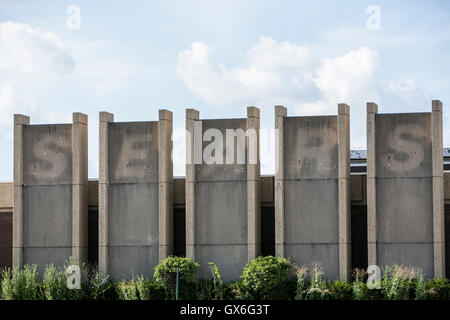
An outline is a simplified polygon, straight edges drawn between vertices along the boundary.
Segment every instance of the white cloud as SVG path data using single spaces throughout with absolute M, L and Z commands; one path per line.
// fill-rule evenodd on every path
M 14 113 L 21 113 L 29 115 L 37 121 L 55 121 L 66 119 L 67 117 L 62 118 L 58 112 L 41 112 L 37 105 L 33 96 L 34 90 L 41 91 L 43 87 L 52 87 L 51 75 L 65 74 L 73 69 L 74 61 L 68 49 L 57 35 L 26 24 L 10 22 L 0 23 L 0 115 L 0 127 L 11 131 Z M 60 81 L 57 77 L 55 81 Z
M 396 83 L 383 83 L 378 76 L 379 58 L 377 51 L 365 46 L 336 57 L 313 57 L 311 48 L 287 42 L 279 42 L 269 37 L 261 37 L 258 43 L 247 51 L 245 58 L 245 66 L 232 69 L 211 60 L 212 49 L 202 42 L 194 42 L 189 49 L 180 53 L 178 57 L 177 74 L 191 92 L 205 102 L 221 107 L 241 107 L 247 105 L 257 105 L 263 108 L 281 104 L 286 106 L 297 115 L 328 114 L 336 114 L 338 103 L 348 103 L 351 108 L 352 147 L 363 147 L 365 143 L 365 120 L 365 104 L 369 101 L 377 102 L 382 106 L 402 106 L 416 108 L 426 99 L 411 77 Z
M 35 101 L 30 96 L 17 97 L 13 85 L 7 82 L 0 85 L 0 126 L 12 126 L 13 120 L 13 114 L 16 113 L 31 114 L 36 112 Z
M 0 70 L 5 71 L 19 71 L 27 73 L 41 73 L 53 72 L 64 73 L 69 71 L 73 68 L 74 62 L 72 57 L 67 49 L 57 35 L 50 32 L 44 32 L 38 28 L 34 28 L 26 24 L 10 22 L 0 23 Z
M 192 92 L 198 97 L 209 103 L 221 106 L 229 106 L 235 104 L 243 105 L 247 101 L 253 104 L 277 100 L 280 104 L 312 98 L 317 92 L 309 66 L 312 60 L 309 48 L 292 44 L 288 42 L 278 42 L 269 37 L 261 37 L 258 44 L 247 52 L 245 57 L 246 65 L 241 68 L 229 69 L 222 64 L 216 63 L 211 60 L 212 49 L 202 42 L 193 42 L 191 48 L 178 54 L 177 74 L 188 88 Z

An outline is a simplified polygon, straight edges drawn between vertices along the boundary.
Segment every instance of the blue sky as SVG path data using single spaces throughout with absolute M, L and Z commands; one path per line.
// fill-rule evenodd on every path
M 89 114 L 89 177 L 98 178 L 98 111 L 114 112 L 116 121 L 156 120 L 159 107 L 174 111 L 174 128 L 180 133 L 184 127 L 185 108 L 199 109 L 201 118 L 245 117 L 247 105 L 255 105 L 261 108 L 261 128 L 268 130 L 273 128 L 273 105 L 284 104 L 291 115 L 334 114 L 340 102 L 349 103 L 351 110 L 351 148 L 365 148 L 365 102 L 372 101 L 379 103 L 379 112 L 430 111 L 432 99 L 440 99 L 444 104 L 444 145 L 450 145 L 448 105 L 450 101 L 450 3 L 446 1 L 235 1 L 195 0 L 185 1 L 42 1 L 0 0 L 0 120 L 0 181 L 12 181 L 12 113 L 30 114 L 32 123 L 50 123 L 69 122 L 75 110 Z M 175 175 L 184 175 L 182 134 L 175 137 Z M 80 29 L 70 29 L 66 21 L 73 16 L 66 11 L 71 4 L 80 8 Z M 373 11 L 366 12 L 372 4 L 379 8 L 379 29 L 369 29 L 366 23 L 373 18 Z M 263 160 L 262 174 L 273 173 L 273 162 Z M 268 151 L 264 158 L 271 157 Z

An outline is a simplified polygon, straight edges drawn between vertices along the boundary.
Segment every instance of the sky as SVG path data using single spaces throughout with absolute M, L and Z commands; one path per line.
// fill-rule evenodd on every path
M 444 103 L 444 146 L 450 146 L 450 58 L 450 1 L 314 1 L 236 0 L 88 1 L 46 1 L 0 0 L 0 157 L 0 181 L 11 181 L 13 174 L 13 113 L 29 114 L 32 123 L 58 123 L 71 122 L 73 112 L 84 112 L 89 116 L 89 178 L 98 178 L 98 111 L 114 112 L 115 121 L 153 121 L 158 119 L 158 109 L 172 110 L 174 118 L 174 176 L 185 176 L 184 147 L 185 108 L 196 108 L 200 113 L 200 119 L 246 117 L 246 106 L 258 106 L 261 111 L 261 174 L 274 174 L 272 141 L 275 105 L 285 105 L 289 115 L 336 115 L 338 102 L 350 105 L 351 149 L 364 149 L 366 144 L 366 102 L 377 102 L 380 113 L 413 112 L 427 112 L 431 110 L 431 100 L 438 99 Z

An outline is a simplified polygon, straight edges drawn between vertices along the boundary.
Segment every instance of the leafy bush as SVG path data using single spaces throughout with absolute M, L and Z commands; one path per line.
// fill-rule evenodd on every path
M 42 283 L 42 289 L 43 297 L 47 300 L 63 300 L 68 299 L 68 290 L 66 281 L 66 277 L 60 272 L 52 265 L 47 265 L 44 271 Z
M 450 297 L 450 284 L 448 279 L 431 279 L 427 284 L 427 295 L 426 297 L 431 300 L 448 300 Z
M 370 300 L 370 297 L 369 290 L 364 280 L 365 280 L 366 273 L 365 270 L 359 269 L 355 269 L 353 273 L 353 276 L 354 280 L 352 284 L 353 298 L 355 300 Z
M 120 282 L 116 284 L 116 290 L 119 300 L 138 300 L 138 294 L 136 286 L 136 281 L 135 283 L 134 279 L 130 281 L 120 281 Z
M 155 283 L 156 283 L 164 287 L 168 299 L 175 299 L 176 277 L 177 267 L 179 270 L 179 279 L 180 299 L 187 299 L 195 297 L 195 283 L 198 264 L 194 262 L 190 258 L 178 257 L 168 257 L 160 262 L 160 264 L 155 268 L 154 277 Z
M 292 269 L 292 263 L 286 259 L 272 256 L 266 256 L 264 257 L 258 257 L 250 261 L 245 267 L 241 276 L 242 283 L 249 298 L 256 299 L 282 299 L 286 297 L 286 284 Z
M 420 269 L 414 268 L 410 268 L 397 265 L 392 266 L 394 267 L 385 266 L 384 272 L 384 276 L 381 282 L 381 289 L 383 293 L 384 298 L 388 300 L 408 300 L 415 296 L 414 295 L 416 288 L 416 281 L 419 277 L 421 273 Z
M 109 276 L 101 276 L 97 270 L 94 274 L 89 277 L 89 298 L 92 300 L 105 300 L 109 299 L 113 297 L 115 288 L 114 289 L 114 284 L 110 281 Z
M 330 287 L 331 295 L 333 300 L 351 300 L 353 295 L 353 288 L 351 284 L 345 281 L 341 281 L 337 280 L 332 283 Z
M 3 270 L 2 274 L 1 289 L 1 293 L 2 299 L 9 300 L 35 300 L 40 299 L 39 288 L 37 280 L 37 265 L 25 265 L 23 269 L 19 269 L 14 267 L 12 270 L 8 268 Z
M 139 299 L 142 300 L 164 300 L 165 298 L 165 294 L 164 289 L 160 284 L 153 282 L 146 278 L 145 279 L 142 275 L 137 277 L 135 282 L 136 284 L 136 288 L 139 295 Z
M 319 264 L 315 263 L 310 267 L 310 276 L 311 278 L 309 287 L 303 297 L 307 300 L 331 300 L 331 292 L 328 288 L 327 283 L 320 278 L 324 273 L 322 268 Z

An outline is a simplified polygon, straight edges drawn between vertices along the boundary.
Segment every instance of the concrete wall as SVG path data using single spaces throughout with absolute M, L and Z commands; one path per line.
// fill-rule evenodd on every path
M 276 127 L 279 131 L 279 154 L 282 155 L 276 177 L 275 209 L 276 231 L 276 255 L 290 258 L 298 265 L 309 264 L 316 262 L 320 263 L 324 269 L 325 277 L 331 279 L 341 278 L 348 279 L 350 268 L 350 229 L 347 225 L 350 221 L 349 171 L 345 173 L 340 181 L 339 162 L 344 162 L 344 167 L 348 166 L 350 151 L 349 147 L 348 106 L 342 106 L 343 115 L 337 116 L 303 117 L 286 117 L 286 110 L 282 107 L 276 107 Z M 342 160 L 339 156 L 339 152 L 343 152 L 346 156 Z M 342 123 L 338 117 L 344 116 L 347 120 Z M 339 132 L 343 132 L 343 141 L 339 136 Z M 340 207 L 344 210 L 341 218 Z M 342 231 L 343 239 L 339 238 Z M 344 191 L 346 196 L 340 196 Z M 345 228 L 341 231 L 343 223 Z
M 234 280 L 238 278 L 248 260 L 260 254 L 259 162 L 252 167 L 249 161 L 249 145 L 245 143 L 245 162 L 241 164 L 236 160 L 231 164 L 205 163 L 202 158 L 199 162 L 194 159 L 196 143 L 199 133 L 202 140 L 203 134 L 209 129 L 219 130 L 223 137 L 223 144 L 217 152 L 223 152 L 224 163 L 226 158 L 226 129 L 238 129 L 259 128 L 259 109 L 248 107 L 248 118 L 236 119 L 198 120 L 198 114 L 193 110 L 187 110 L 187 129 L 191 134 L 188 138 L 188 146 L 193 148 L 187 154 L 186 199 L 186 254 L 200 264 L 199 277 L 210 275 L 208 264 L 211 261 L 216 263 L 225 281 Z M 199 146 L 202 155 L 211 141 L 204 141 Z M 194 132 L 194 124 L 201 125 L 201 130 Z
M 99 233 L 100 245 L 99 264 L 102 272 L 107 273 L 114 279 L 123 279 L 142 274 L 147 277 L 153 277 L 154 268 L 161 259 L 172 253 L 173 248 L 172 233 L 172 164 L 170 155 L 171 145 L 172 120 L 170 111 L 160 110 L 160 121 L 146 122 L 113 122 L 112 115 L 101 113 L 100 133 L 103 144 L 101 148 L 101 160 L 102 174 L 99 183 L 99 196 L 100 228 Z
M 433 125 L 434 113 L 382 114 L 369 112 L 368 117 L 371 122 L 368 126 L 368 193 L 372 197 L 368 200 L 369 264 L 385 265 L 400 264 L 419 267 L 423 270 L 426 277 L 440 276 L 445 273 L 442 263 L 444 256 L 443 252 L 435 251 L 436 245 L 442 249 L 443 240 L 443 189 L 442 142 L 438 144 L 440 162 L 435 163 L 433 154 L 434 130 L 438 130 L 442 136 L 442 122 Z M 435 178 L 439 179 L 439 188 L 435 189 Z M 369 111 L 377 111 L 371 104 Z M 433 166 L 438 166 L 437 170 L 433 170 Z M 438 237 L 437 244 L 434 237 Z
M 71 256 L 85 261 L 87 257 L 87 116 L 74 112 L 74 124 L 38 125 L 29 125 L 29 118 L 19 115 L 15 115 L 14 155 L 14 188 L 13 265 L 18 266 L 25 264 L 38 264 L 41 270 L 46 264 L 62 265 Z

